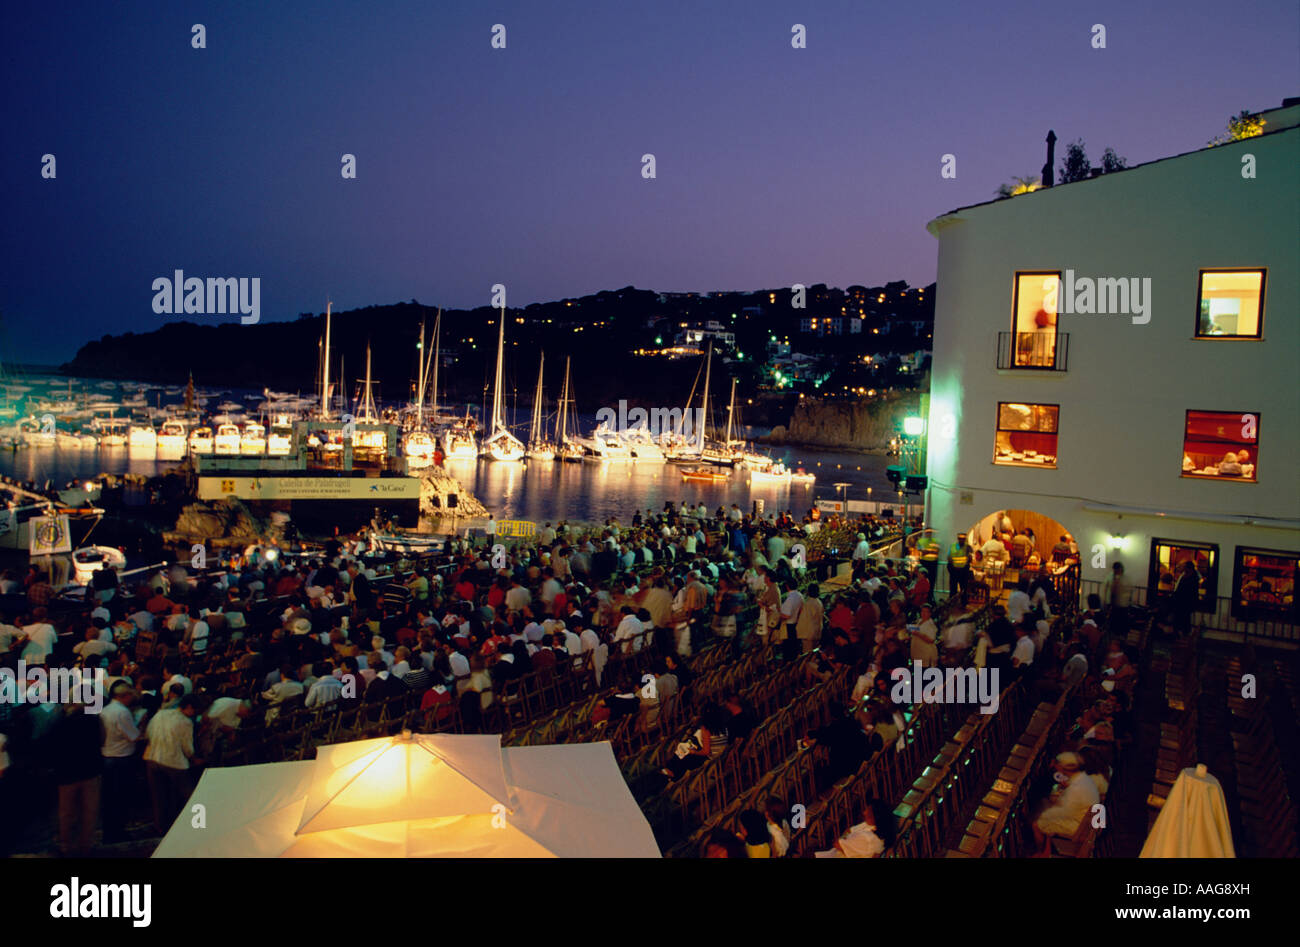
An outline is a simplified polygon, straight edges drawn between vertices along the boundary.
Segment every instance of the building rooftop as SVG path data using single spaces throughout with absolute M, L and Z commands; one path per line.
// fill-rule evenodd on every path
M 1291 130 L 1300 125 L 1300 97 L 1291 97 L 1284 100 L 1281 106 L 1254 114 L 1265 121 L 1264 131 L 1258 135 L 1174 155 L 1156 159 L 1106 174 L 1101 174 L 1067 184 L 1058 184 L 1011 197 L 1000 197 L 960 207 L 940 215 L 927 223 L 927 230 L 937 238 L 939 228 L 946 222 L 962 212 L 1014 199 L 1018 200 L 1047 194 L 1062 187 L 1086 184 L 1124 173 L 1202 153 L 1213 147 L 1224 148 L 1236 146 Z

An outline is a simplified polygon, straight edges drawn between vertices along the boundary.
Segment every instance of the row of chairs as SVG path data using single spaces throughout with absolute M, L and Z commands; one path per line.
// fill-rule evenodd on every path
M 923 704 L 915 708 L 901 737 L 901 745 L 897 742 L 885 747 L 851 776 L 836 783 L 825 797 L 811 806 L 805 816 L 807 823 L 803 830 L 796 830 L 791 841 L 791 856 L 807 857 L 820 850 L 826 850 L 859 819 L 870 799 L 877 798 L 892 801 L 900 797 L 908 785 L 908 778 L 928 761 L 946 731 L 945 717 L 951 715 L 948 705 Z
M 904 795 L 894 813 L 899 819 L 898 839 L 886 857 L 928 858 L 939 854 L 945 848 L 945 840 L 982 787 L 988 783 L 990 775 L 1024 725 L 1027 702 L 1025 679 L 1019 679 L 1002 692 L 998 712 L 986 715 L 974 709 L 954 735 L 937 753 Z
M 1244 829 L 1259 856 L 1273 858 L 1297 858 L 1296 811 L 1290 798 L 1269 708 L 1270 698 L 1266 696 L 1246 697 L 1242 695 L 1242 662 L 1235 656 L 1228 661 L 1228 704 L 1231 714 L 1230 724 L 1236 774 L 1236 789 Z
M 814 685 L 806 694 L 776 716 L 777 725 L 756 732 L 740 748 L 730 744 L 723 754 L 672 783 L 645 805 L 646 814 L 664 849 L 668 849 L 726 808 L 729 803 L 752 786 L 753 761 L 766 741 L 793 748 L 802 734 L 822 724 L 828 718 L 832 704 L 844 700 L 843 678 L 847 678 L 847 672 L 841 672 L 839 678 Z
M 1029 820 L 1030 790 L 1045 772 L 1071 718 L 1069 710 L 1071 691 L 1066 691 L 1053 703 L 1040 703 L 1006 759 L 988 793 L 984 796 L 955 851 L 953 857 L 1017 857 L 1023 850 Z M 1091 820 L 1086 818 L 1082 821 L 1091 825 Z

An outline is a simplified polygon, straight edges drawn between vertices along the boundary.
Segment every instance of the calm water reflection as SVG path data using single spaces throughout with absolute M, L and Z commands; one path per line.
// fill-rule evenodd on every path
M 763 498 L 766 509 L 792 509 L 797 515 L 807 510 L 815 498 L 839 498 L 835 483 L 848 483 L 847 496 L 866 500 L 869 486 L 875 499 L 888 499 L 888 484 L 883 473 L 890 460 L 880 456 L 792 449 L 773 452 L 792 466 L 799 465 L 816 474 L 817 482 L 812 487 L 766 484 L 750 488 L 742 469 L 733 472 L 729 481 L 716 483 L 683 482 L 679 466 L 668 464 L 610 463 L 565 464 L 553 461 L 532 461 L 514 464 L 485 461 L 448 461 L 448 469 L 499 518 L 555 521 L 559 519 L 602 520 L 616 515 L 626 521 L 636 508 L 660 510 L 666 501 L 704 502 L 710 509 L 735 503 L 747 511 L 754 499 Z M 103 473 L 155 475 L 174 465 L 151 454 L 132 453 L 129 448 L 65 449 L 58 447 L 22 448 L 15 452 L 0 451 L 0 473 L 22 480 L 54 481 L 57 485 Z

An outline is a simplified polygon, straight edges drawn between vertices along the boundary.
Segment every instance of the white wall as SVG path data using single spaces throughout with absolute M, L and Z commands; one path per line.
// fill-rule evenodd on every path
M 1229 594 L 1234 544 L 1300 550 L 1300 299 L 1297 288 L 1300 206 L 1300 129 L 1294 128 L 1093 179 L 958 211 L 931 224 L 940 241 L 929 433 L 930 519 L 943 537 L 1005 506 L 1034 509 L 1072 529 L 1083 551 L 1119 532 L 1130 536 L 1122 557 L 1135 581 L 1144 583 L 1151 535 L 1221 543 L 1220 595 Z M 997 333 L 1010 330 L 1016 271 L 1068 270 L 1087 277 L 1150 277 L 1152 297 L 1151 321 L 1137 326 L 1125 315 L 1060 315 L 1059 330 L 1070 334 L 1068 372 L 998 371 L 996 365 Z M 1253 412 L 1260 416 L 1256 483 L 1181 478 L 1184 419 L 1187 409 Z M 1199 268 L 1267 266 L 1263 341 L 1194 340 Z M 1057 470 L 992 465 L 996 406 L 999 400 L 1061 404 Z M 1207 515 L 1239 515 L 1292 520 L 1297 528 L 1269 528 L 1170 518 L 1085 512 L 1087 502 Z M 1256 179 L 1241 178 L 1244 154 L 1256 156 Z M 1084 555 L 1084 578 L 1103 578 Z M 961 490 L 973 493 L 971 505 L 960 503 Z

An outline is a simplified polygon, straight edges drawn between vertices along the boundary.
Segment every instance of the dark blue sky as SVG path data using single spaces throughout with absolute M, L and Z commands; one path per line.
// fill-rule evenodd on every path
M 1095 163 L 1108 144 L 1133 164 L 1201 147 L 1240 109 L 1263 110 L 1300 91 L 1300 14 L 1294 0 L 1230 4 L 1217 0 L 1164 3 L 772 2 L 394 2 L 6 2 L 0 15 L 0 182 L 5 221 L 0 234 L 0 359 L 60 361 L 100 334 L 154 329 L 151 281 L 180 267 L 190 276 L 261 276 L 263 320 L 322 310 L 328 293 L 340 309 L 409 299 L 458 308 L 486 304 L 491 283 L 506 283 L 511 306 L 626 286 L 679 291 L 933 280 L 936 246 L 923 225 L 947 209 L 988 199 L 1002 181 L 1039 171 L 1048 127 L 1064 141 L 1083 138 Z M 1107 26 L 1107 50 L 1090 48 L 1091 24 Z M 40 178 L 41 155 L 57 155 L 57 180 Z M 943 153 L 957 155 L 957 180 L 938 175 Z M 339 176 L 343 153 L 357 155 L 357 180 Z M 807 25 L 808 49 L 791 49 L 793 23 Z M 507 49 L 490 49 L 491 26 L 507 25 Z M 190 48 L 193 23 L 207 26 L 207 50 Z M 656 155 L 658 179 L 642 179 L 640 157 Z

